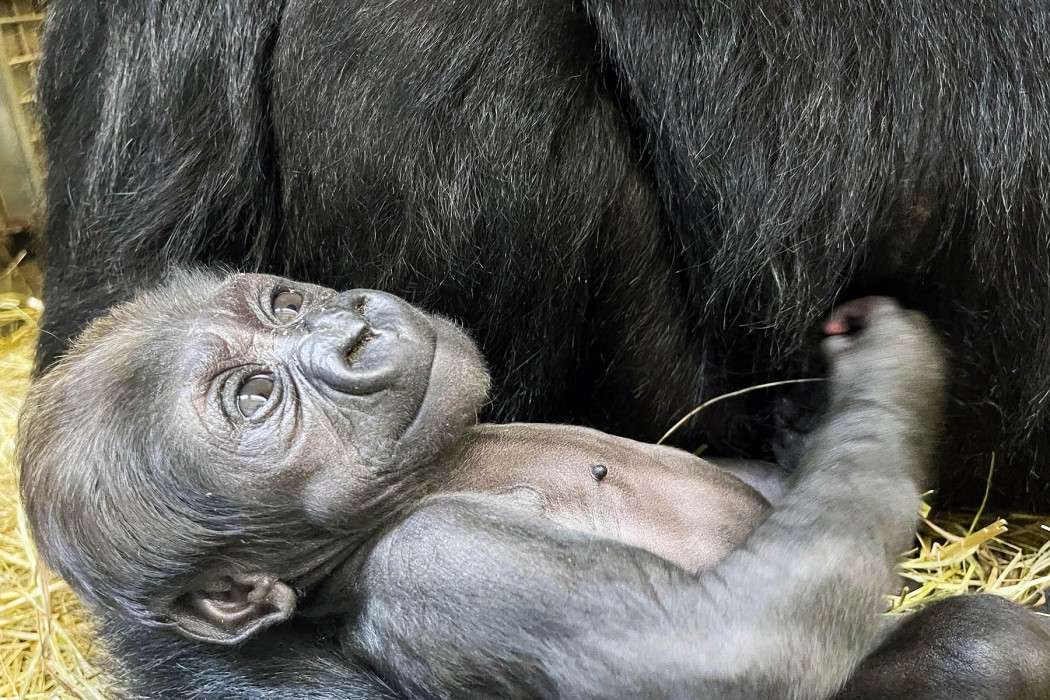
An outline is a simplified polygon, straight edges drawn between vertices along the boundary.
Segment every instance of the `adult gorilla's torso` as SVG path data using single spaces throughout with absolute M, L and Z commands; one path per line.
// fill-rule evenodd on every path
M 76 31 L 111 48 L 99 67 L 67 46 L 54 50 L 42 76 L 52 167 L 47 328 L 64 338 L 99 308 L 151 279 L 157 260 L 226 261 L 335 285 L 383 287 L 465 322 L 482 346 L 495 375 L 492 418 L 583 422 L 633 437 L 653 439 L 699 399 L 759 382 L 818 372 L 803 343 L 812 323 L 844 295 L 890 293 L 930 314 L 949 337 L 956 368 L 947 489 L 971 500 L 982 487 L 990 451 L 1001 449 L 995 487 L 1012 503 L 1047 502 L 1038 458 L 1049 446 L 1046 387 L 1050 377 L 1046 332 L 1050 287 L 1044 144 L 1050 139 L 1050 68 L 1045 11 L 1035 4 L 873 3 L 628 4 L 591 2 L 387 3 L 258 0 L 226 14 L 211 8 L 136 17 L 130 10 Z M 775 394 L 761 393 L 713 408 L 681 437 L 690 447 L 703 440 L 728 452 L 767 453 Z M 64 48 L 85 75 L 75 84 L 58 71 Z M 149 32 L 201 49 L 160 51 Z M 91 149 L 79 148 L 85 122 L 94 136 Z M 190 214 L 175 206 L 192 198 Z

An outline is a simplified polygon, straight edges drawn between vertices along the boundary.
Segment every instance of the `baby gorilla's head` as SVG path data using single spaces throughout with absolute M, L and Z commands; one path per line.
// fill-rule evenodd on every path
M 68 355 L 30 389 L 19 430 L 23 497 L 32 530 L 44 559 L 93 607 L 131 615 L 148 624 L 173 624 L 189 635 L 216 641 L 238 641 L 253 632 L 237 622 L 245 607 L 255 606 L 251 620 L 286 617 L 295 604 L 291 586 L 307 587 L 402 508 L 412 505 L 440 476 L 426 466 L 452 449 L 487 397 L 488 377 L 474 344 L 459 328 L 385 293 L 361 290 L 343 293 L 262 275 L 217 276 L 202 272 L 178 272 L 163 285 L 114 310 L 87 329 Z

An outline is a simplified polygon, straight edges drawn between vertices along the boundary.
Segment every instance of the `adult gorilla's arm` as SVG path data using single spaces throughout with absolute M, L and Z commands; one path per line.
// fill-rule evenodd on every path
M 455 698 L 471 695 L 589 697 L 829 698 L 878 641 L 880 598 L 892 582 L 892 562 L 907 546 L 917 519 L 919 488 L 935 430 L 940 378 L 937 355 L 920 322 L 884 302 L 861 302 L 844 312 L 849 320 L 859 311 L 872 326 L 856 336 L 837 336 L 827 341 L 833 363 L 831 416 L 814 436 L 798 481 L 746 544 L 710 571 L 695 576 L 649 553 L 582 534 L 565 533 L 491 497 L 457 495 L 434 497 L 378 543 L 369 558 L 355 595 L 362 608 L 346 639 L 390 681 L 422 695 Z
M 582 4 L 600 36 L 600 44 L 637 113 L 673 235 L 682 236 L 681 264 L 691 277 L 689 308 L 712 310 L 710 321 L 697 327 L 709 357 L 736 357 L 743 346 L 753 364 L 724 387 L 726 391 L 797 370 L 806 330 L 838 299 L 882 289 L 920 310 L 946 331 L 952 358 L 952 439 L 939 466 L 952 476 L 939 485 L 939 499 L 959 497 L 974 505 L 984 490 L 989 451 L 998 450 L 995 490 L 1012 506 L 1044 499 L 1045 475 L 1033 467 L 1050 448 L 1049 325 L 1031 321 L 1050 317 L 1050 257 L 1045 243 L 1050 222 L 1050 170 L 1046 166 L 1050 114 L 1050 82 L 1044 74 L 1050 58 L 1046 3 L 883 0 L 862 3 L 765 0 L 750 2 L 584 0 Z

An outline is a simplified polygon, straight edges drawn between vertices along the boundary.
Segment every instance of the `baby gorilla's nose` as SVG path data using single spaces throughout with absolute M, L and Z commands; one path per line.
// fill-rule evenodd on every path
M 354 290 L 336 295 L 308 314 L 303 323 L 307 333 L 300 347 L 301 366 L 312 382 L 340 392 L 358 395 L 373 393 L 387 387 L 392 375 L 396 374 L 400 363 L 399 343 L 406 323 L 402 309 L 404 302 L 387 294 L 370 290 Z
M 312 334 L 321 333 L 331 336 L 340 336 L 345 338 L 345 349 L 344 354 L 348 356 L 357 350 L 371 332 L 365 314 L 365 309 L 369 302 L 369 292 L 365 290 L 355 290 L 336 295 L 313 313 L 309 314 L 305 320 L 306 329 Z

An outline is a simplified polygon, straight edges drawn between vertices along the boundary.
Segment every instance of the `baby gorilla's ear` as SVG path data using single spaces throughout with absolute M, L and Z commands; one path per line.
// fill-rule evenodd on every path
M 187 637 L 200 641 L 224 645 L 234 645 L 271 626 L 288 619 L 295 613 L 296 597 L 292 588 L 275 577 L 264 574 L 233 574 L 218 576 L 204 587 L 187 592 L 174 600 L 171 617 L 176 627 Z

